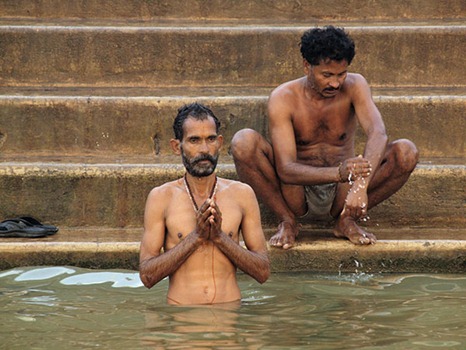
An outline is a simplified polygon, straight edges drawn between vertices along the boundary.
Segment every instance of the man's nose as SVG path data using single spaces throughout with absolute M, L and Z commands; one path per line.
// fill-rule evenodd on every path
M 208 144 L 206 140 L 205 140 L 201 142 L 199 151 L 202 153 L 209 153 L 209 149 Z
M 335 89 L 339 88 L 340 84 L 341 84 L 339 80 L 340 79 L 335 79 L 331 80 L 329 85 L 333 88 Z

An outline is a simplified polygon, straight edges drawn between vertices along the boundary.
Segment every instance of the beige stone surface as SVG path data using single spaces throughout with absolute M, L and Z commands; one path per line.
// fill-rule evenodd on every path
M 428 228 L 406 229 L 380 229 L 377 233 L 380 239 L 374 246 L 356 246 L 348 241 L 333 237 L 331 231 L 307 228 L 301 235 L 295 247 L 287 251 L 269 246 L 269 254 L 273 272 L 303 271 L 384 273 L 402 272 L 441 273 L 466 273 L 466 229 L 436 229 Z M 104 229 L 96 227 L 88 228 L 66 229 L 51 237 L 32 239 L 0 239 L 0 270 L 19 266 L 68 265 L 95 268 L 106 268 L 137 269 L 140 237 L 142 232 L 141 228 L 129 229 Z M 272 230 L 267 230 L 267 237 L 272 234 Z
M 333 238 L 329 224 L 313 224 L 305 227 L 295 248 L 288 251 L 269 248 L 273 271 L 412 272 L 465 272 L 466 184 L 466 66 L 463 59 L 466 42 L 466 2 L 462 0 L 439 1 L 433 0 L 266 1 L 206 0 L 167 1 L 159 0 L 0 0 L 0 220 L 21 216 L 32 216 L 61 228 L 56 235 L 41 239 L 18 239 L 0 238 L 0 269 L 29 265 L 70 265 L 99 268 L 136 268 L 145 199 L 151 188 L 183 175 L 179 160 L 170 155 L 171 122 L 179 105 L 198 100 L 212 107 L 223 123 L 222 133 L 227 141 L 218 170 L 220 176 L 238 179 L 227 146 L 236 130 L 249 126 L 267 136 L 266 103 L 270 91 L 280 83 L 301 76 L 303 72 L 298 43 L 303 31 L 313 26 L 331 24 L 346 27 L 356 42 L 357 53 L 350 70 L 364 75 L 372 86 L 374 99 L 384 118 L 390 139 L 409 138 L 417 144 L 422 160 L 404 189 L 371 211 L 366 227 L 380 238 L 375 246 L 357 247 L 347 241 Z M 261 205 L 262 220 L 269 238 L 277 220 Z M 358 134 L 356 148 L 362 151 L 364 138 Z

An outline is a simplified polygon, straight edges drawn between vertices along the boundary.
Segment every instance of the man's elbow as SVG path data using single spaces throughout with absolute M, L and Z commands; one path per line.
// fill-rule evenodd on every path
M 261 284 L 265 283 L 268 279 L 270 276 L 270 269 L 266 269 L 268 270 L 263 271 L 257 279 L 257 282 Z
M 280 181 L 284 184 L 295 184 L 295 180 L 293 176 L 287 169 L 285 166 L 277 166 L 277 174 Z
M 373 135 L 374 139 L 375 139 L 382 143 L 386 146 L 388 143 L 388 136 L 386 132 L 385 128 L 381 128 L 383 129 L 373 131 Z
M 264 263 L 256 279 L 258 283 L 262 284 L 266 282 L 270 276 L 270 263 L 268 259 L 264 262 Z
M 384 130 L 380 132 L 380 136 L 379 136 L 383 141 L 385 145 L 385 147 L 388 143 L 388 136 L 385 130 Z
M 159 280 L 155 277 L 153 273 L 149 273 L 149 271 L 146 267 L 144 262 L 140 264 L 139 269 L 139 276 L 141 281 L 146 288 L 151 289 Z
M 153 287 L 155 284 L 147 275 L 141 272 L 139 274 L 141 282 L 142 282 L 145 287 L 149 289 Z

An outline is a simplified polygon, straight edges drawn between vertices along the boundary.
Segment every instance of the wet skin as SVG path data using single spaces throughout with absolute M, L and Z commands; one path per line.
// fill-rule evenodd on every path
M 171 144 L 175 153 L 182 156 L 187 172 L 186 177 L 167 183 L 152 190 L 147 198 L 144 220 L 144 233 L 140 250 L 140 277 L 145 286 L 150 288 L 164 278 L 169 276 L 168 304 L 207 304 L 226 303 L 239 300 L 241 296 L 236 277 L 237 267 L 261 283 L 267 279 L 270 271 L 265 241 L 261 225 L 258 203 L 251 188 L 239 182 L 216 177 L 214 172 L 216 161 L 223 139 L 217 134 L 214 119 L 196 120 L 188 117 L 183 127 L 184 133 L 183 140 L 172 140 Z M 239 235 L 241 231 L 247 250 L 239 245 Z
M 359 227 L 356 223 L 367 215 L 367 210 L 392 195 L 405 183 L 416 164 L 418 155 L 414 144 L 407 140 L 399 140 L 388 144 L 383 121 L 372 99 L 368 84 L 361 75 L 348 73 L 347 61 L 329 61 L 312 66 L 304 60 L 304 77 L 283 84 L 274 90 L 269 98 L 268 111 L 271 145 L 254 130 L 242 130 L 234 136 L 231 148 L 239 178 L 252 186 L 259 198 L 274 211 L 281 222 L 277 232 L 269 241 L 270 245 L 287 249 L 293 246 L 299 230 L 296 218 L 305 214 L 307 210 L 303 186 L 338 182 L 336 196 L 330 213 L 336 220 L 334 232 L 337 237 L 344 237 L 356 244 L 371 244 L 376 242 L 376 237 Z M 358 123 L 368 138 L 363 156 L 355 157 L 354 140 Z

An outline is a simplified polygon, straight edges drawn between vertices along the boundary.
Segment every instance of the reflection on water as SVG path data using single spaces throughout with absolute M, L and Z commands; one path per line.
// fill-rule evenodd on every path
M 245 276 L 239 276 L 243 298 L 241 304 L 190 307 L 166 305 L 167 279 L 150 290 L 144 289 L 136 271 L 106 271 L 88 270 L 71 267 L 48 267 L 44 268 L 20 268 L 0 272 L 1 349 L 212 349 L 466 349 L 466 275 L 371 275 L 363 274 L 321 275 L 308 273 L 274 274 L 263 286 Z

